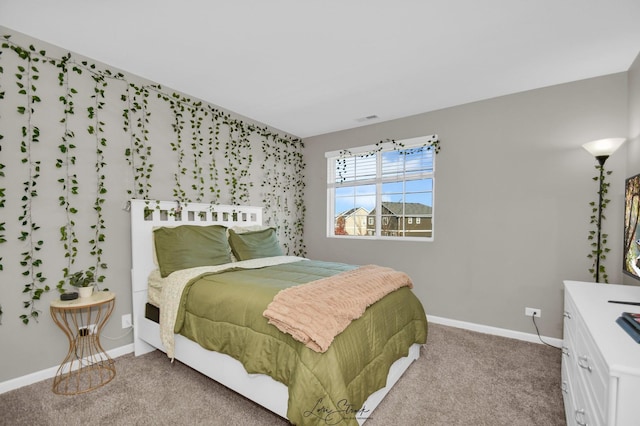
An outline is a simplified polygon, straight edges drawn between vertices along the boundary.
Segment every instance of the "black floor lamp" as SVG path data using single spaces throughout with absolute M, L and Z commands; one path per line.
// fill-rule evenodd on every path
M 625 142 L 626 138 L 609 138 L 597 140 L 583 144 L 583 148 L 593 155 L 598 162 L 597 168 L 599 172 L 599 176 L 593 179 L 598 181 L 598 196 L 597 215 L 596 219 L 591 221 L 596 224 L 596 250 L 594 254 L 595 259 L 594 272 L 595 283 L 599 282 L 601 269 L 600 260 L 605 258 L 602 246 L 602 229 L 603 211 L 608 201 L 604 196 L 606 194 L 608 185 L 605 180 L 605 174 L 604 165 L 607 159 Z

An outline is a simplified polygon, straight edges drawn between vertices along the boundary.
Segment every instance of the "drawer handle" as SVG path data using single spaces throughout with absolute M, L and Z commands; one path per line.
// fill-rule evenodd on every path
M 566 311 L 564 311 L 563 316 L 568 319 L 571 319 L 572 317 L 570 312 Z
M 591 373 L 592 372 L 592 368 L 589 364 L 589 361 L 587 356 L 585 355 L 581 356 L 580 356 L 578 360 L 578 364 L 581 368 L 585 369 Z
M 566 346 L 562 346 L 562 354 L 568 356 L 570 356 L 569 348 Z
M 580 426 L 588 426 L 588 422 L 587 424 L 585 417 L 585 409 L 575 410 L 575 417 L 576 423 Z
M 564 393 L 568 393 L 568 385 L 567 381 L 563 381 L 561 387 L 562 392 Z

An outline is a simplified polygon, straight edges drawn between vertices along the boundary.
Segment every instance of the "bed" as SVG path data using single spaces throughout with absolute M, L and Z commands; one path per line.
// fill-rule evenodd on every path
M 309 260 L 287 256 L 267 256 L 248 260 L 231 258 L 232 262 L 228 265 L 171 271 L 162 279 L 173 282 L 177 287 L 161 287 L 161 297 L 169 298 L 172 291 L 182 294 L 173 304 L 164 304 L 162 310 L 158 310 L 158 288 L 149 285 L 150 277 L 161 273 L 157 259 L 167 255 L 155 250 L 154 233 L 180 228 L 184 225 L 210 227 L 221 226 L 230 229 L 262 230 L 263 214 L 261 207 L 212 205 L 201 203 L 180 204 L 174 201 L 130 200 L 132 244 L 132 288 L 134 347 L 136 356 L 158 349 L 295 424 L 362 424 L 415 359 L 420 356 L 420 346 L 426 341 L 427 325 L 422 307 L 408 287 L 403 287 L 370 306 L 361 317 L 351 323 L 328 347 L 312 350 L 286 333 L 279 331 L 262 316 L 248 313 L 250 304 L 260 310 L 282 288 L 293 285 L 279 282 L 285 278 L 299 284 L 355 270 L 355 266 Z M 197 309 L 214 312 L 216 316 L 232 304 L 226 301 L 214 308 L 205 303 L 215 304 L 228 288 L 254 292 L 239 296 L 242 306 L 228 310 L 229 315 L 249 320 L 250 326 L 235 327 L 231 333 L 219 324 L 232 321 L 206 321 L 204 325 L 213 324 L 206 336 L 192 324 L 202 316 Z M 385 322 L 397 322 L 399 329 L 387 331 L 383 338 L 369 335 L 371 326 L 381 319 Z M 244 282 L 257 278 L 267 287 L 254 289 Z M 161 318 L 173 310 L 177 312 L 175 323 Z M 389 321 L 390 309 L 396 309 L 401 317 Z M 204 288 L 220 292 L 214 296 L 204 296 Z M 230 342 L 221 342 L 219 335 L 230 335 Z M 191 300 L 200 307 L 186 308 L 187 300 Z M 253 341 L 254 336 L 267 339 L 267 343 Z M 265 279 L 263 273 L 272 273 L 271 277 Z M 238 257 L 246 254 L 239 249 Z M 406 308 L 407 302 L 416 307 Z M 150 298 L 157 302 L 149 304 Z M 246 238 L 240 242 L 252 241 Z

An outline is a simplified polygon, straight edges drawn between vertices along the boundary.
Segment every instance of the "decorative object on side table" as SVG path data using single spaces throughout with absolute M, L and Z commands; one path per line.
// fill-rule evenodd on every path
M 114 308 L 115 302 L 115 293 L 106 291 L 99 291 L 88 297 L 65 301 L 59 300 L 52 300 L 50 307 L 51 315 L 55 323 L 63 330 L 69 341 L 69 351 L 58 369 L 53 381 L 53 393 L 68 395 L 74 395 L 90 391 L 104 385 L 112 380 L 116 374 L 115 363 L 106 353 L 100 344 L 100 335 Z
M 605 175 L 611 174 L 611 171 L 605 172 L 604 165 L 607 159 L 625 142 L 626 138 L 609 138 L 597 140 L 583 144 L 582 147 L 595 157 L 598 162 L 596 168 L 599 172 L 599 176 L 592 178 L 599 182 L 598 197 L 598 202 L 597 207 L 594 201 L 590 203 L 593 209 L 590 223 L 595 225 L 595 230 L 590 232 L 588 239 L 596 241 L 591 244 L 594 247 L 588 257 L 594 260 L 593 267 L 589 270 L 593 275 L 595 282 L 600 282 L 600 273 L 604 282 L 608 284 L 608 277 L 605 266 L 600 263 L 606 259 L 606 254 L 611 250 L 606 245 L 608 235 L 602 233 L 602 222 L 605 218 L 603 212 L 610 200 L 604 197 L 608 191 L 609 184 L 605 179 Z
M 80 298 L 84 298 L 89 297 L 93 294 L 94 287 L 95 277 L 92 271 L 88 270 L 89 271 L 79 271 L 72 274 L 69 278 L 69 284 L 74 287 L 78 288 Z
M 77 299 L 79 295 L 78 292 L 65 292 L 60 295 L 60 300 L 64 301 L 73 300 Z

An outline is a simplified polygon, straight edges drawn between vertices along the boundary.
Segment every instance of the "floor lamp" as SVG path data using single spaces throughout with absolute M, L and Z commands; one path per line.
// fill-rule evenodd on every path
M 602 231 L 603 210 L 607 203 L 603 205 L 604 195 L 608 186 L 605 181 L 605 176 L 604 165 L 607 159 L 625 142 L 626 138 L 609 138 L 597 140 L 583 144 L 582 147 L 595 157 L 598 162 L 599 175 L 597 178 L 599 186 L 598 197 L 597 218 L 595 222 L 596 226 L 596 241 L 595 264 L 594 273 L 595 283 L 599 282 L 600 274 L 600 261 L 603 256 L 602 241 Z

